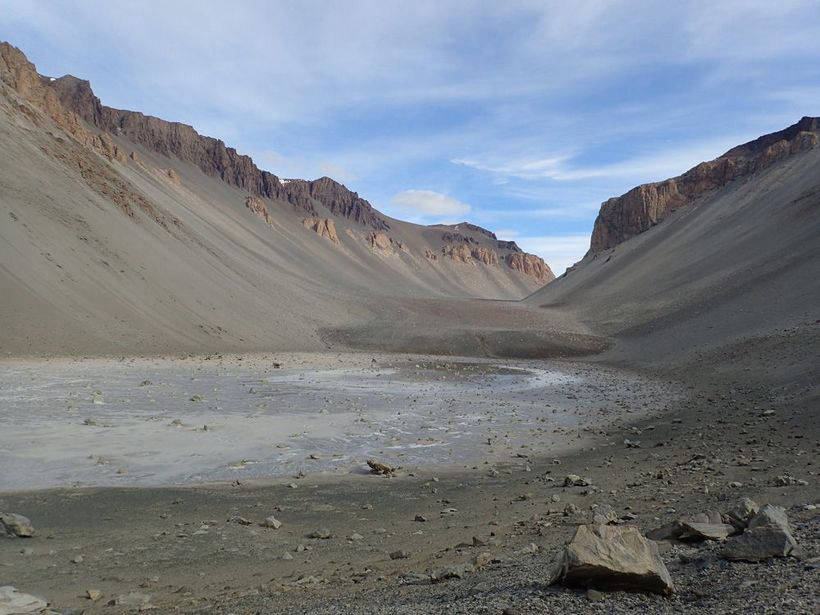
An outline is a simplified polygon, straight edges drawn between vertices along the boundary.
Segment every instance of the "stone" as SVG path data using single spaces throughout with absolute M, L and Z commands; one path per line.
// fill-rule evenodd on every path
M 609 504 L 603 504 L 593 509 L 593 520 L 594 524 L 607 524 L 616 522 L 618 519 L 618 514 Z
M 428 520 L 427 519 L 424 515 L 418 514 L 414 516 L 414 521 L 419 522 L 425 522 Z
M 320 539 L 324 540 L 332 538 L 333 535 L 331 531 L 327 528 L 322 527 L 317 529 L 313 531 L 308 534 L 308 538 L 316 539 Z
M 285 561 L 293 560 L 293 556 L 289 553 L 291 552 L 284 552 L 283 557 L 282 555 L 282 560 L 287 560 Z
M 86 598 L 92 601 L 96 601 L 100 599 L 103 595 L 101 591 L 94 589 L 88 589 L 86 592 Z
M 743 534 L 728 542 L 722 553 L 726 559 L 754 562 L 762 561 L 774 557 L 785 557 L 794 553 L 798 545 L 791 534 L 791 530 L 785 510 L 781 507 L 767 504 L 749 521 L 748 528 Z
M 2 586 L 0 589 L 0 615 L 9 615 L 40 612 L 49 605 L 46 601 L 33 595 L 22 593 L 12 586 Z
M 594 602 L 598 602 L 604 600 L 605 597 L 603 593 L 594 589 L 589 589 L 587 592 L 587 597 L 589 601 Z
M 564 482 L 564 487 L 575 486 L 588 486 L 591 484 L 590 480 L 574 474 L 570 474 L 565 477 Z
M 4 512 L 0 514 L 0 529 L 5 536 L 11 538 L 25 538 L 32 537 L 35 531 L 29 519 L 21 514 Z
M 674 590 L 674 585 L 668 571 L 660 558 L 656 546 L 644 537 L 635 526 L 581 525 L 565 548 L 559 563 L 552 576 L 551 584 L 560 583 L 568 586 L 612 590 L 626 590 L 647 591 L 660 594 L 671 594 Z
M 391 475 L 395 473 L 398 468 L 385 464 L 374 459 L 368 459 L 366 462 L 371 469 L 371 473 L 375 474 L 384 475 Z
M 278 529 L 282 526 L 282 522 L 277 519 L 273 516 L 269 516 L 259 525 L 266 528 L 274 529 Z
M 759 511 L 759 507 L 754 501 L 747 497 L 743 497 L 736 502 L 726 513 L 726 517 L 728 521 L 737 527 L 742 529 L 746 527 L 750 521 Z
M 708 540 L 721 541 L 737 532 L 736 527 L 730 524 L 718 523 L 705 523 L 687 522 L 685 521 L 681 523 L 681 532 L 677 539 L 684 541 L 695 541 Z
M 432 583 L 438 583 L 450 579 L 461 579 L 474 569 L 470 566 L 448 566 L 448 567 L 436 570 L 430 573 L 429 578 Z
M 390 559 L 392 560 L 403 559 L 407 559 L 412 555 L 408 551 L 402 550 L 397 550 L 390 553 L 389 554 Z
M 364 536 L 358 533 L 354 533 L 349 536 L 349 540 L 354 541 L 360 541 L 364 539 Z
M 76 555 L 71 561 L 76 564 L 79 564 L 83 562 L 84 560 L 83 556 L 81 555 Z

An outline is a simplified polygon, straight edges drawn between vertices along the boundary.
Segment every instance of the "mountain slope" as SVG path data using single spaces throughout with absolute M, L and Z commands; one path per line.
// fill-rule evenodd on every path
M 646 202 L 623 197 L 605 203 L 595 229 L 611 229 L 593 236 L 591 251 L 562 277 L 525 299 L 526 304 L 570 311 L 596 333 L 617 338 L 619 354 L 640 362 L 678 359 L 689 353 L 728 346 L 745 340 L 814 329 L 820 316 L 820 150 L 817 146 L 820 124 L 817 118 L 804 118 L 795 126 L 734 149 L 713 163 L 705 163 L 709 169 L 747 169 L 722 182 L 706 181 L 702 190 L 682 189 L 692 196 L 673 209 L 669 199 L 660 218 L 648 223 L 642 232 L 630 222 L 612 226 L 613 201 L 628 220 L 645 220 Z M 687 184 L 702 171 L 692 171 L 666 183 Z M 719 177 L 728 178 L 727 173 L 715 171 Z M 617 238 L 615 247 L 606 247 Z
M 401 306 L 421 297 L 519 299 L 554 277 L 540 258 L 522 253 L 514 243 L 498 241 L 492 233 L 468 224 L 426 227 L 391 219 L 333 179 L 281 180 L 215 139 L 198 135 L 191 127 L 101 105 L 86 82 L 70 77 L 55 79 L 40 76 L 19 50 L 0 43 L 0 147 L 6 154 L 0 158 L 0 279 L 1 353 L 139 353 L 225 350 L 312 349 L 327 348 L 319 329 L 364 324 L 391 306 Z

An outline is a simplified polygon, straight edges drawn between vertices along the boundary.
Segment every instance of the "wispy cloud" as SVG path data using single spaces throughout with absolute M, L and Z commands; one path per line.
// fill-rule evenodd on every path
M 594 165 L 587 165 L 576 163 L 573 155 L 554 156 L 535 160 L 488 161 L 453 159 L 452 163 L 470 167 L 502 176 L 533 180 L 545 179 L 557 181 L 575 181 L 602 178 L 627 178 L 645 182 L 677 175 L 703 161 L 713 159 L 744 140 L 749 135 L 724 135 L 717 139 L 708 139 L 702 142 L 651 152 L 623 160 Z
M 271 4 L 258 0 L 227 4 L 216 0 L 168 0 L 159 12 L 139 3 L 112 3 L 98 0 L 70 3 L 5 0 L 0 16 L 0 37 L 21 47 L 42 72 L 56 76 L 69 72 L 89 79 L 103 102 L 191 124 L 251 155 L 265 168 L 283 177 L 334 176 L 390 212 L 419 220 L 469 215 L 485 226 L 499 225 L 531 238 L 589 233 L 599 202 L 634 185 L 674 175 L 741 142 L 817 111 L 817 84 L 820 80 L 820 28 L 816 0 L 729 0 L 708 4 L 695 0 L 656 4 L 624 0 L 569 3 L 518 1 L 476 4 L 467 0 L 390 3 L 372 0 L 343 3 L 312 0 Z M 391 200 L 408 186 L 423 186 L 470 209 L 441 214 L 442 200 L 414 198 L 412 206 Z
M 391 209 L 401 214 L 408 219 L 421 222 L 438 222 L 452 219 L 469 214 L 471 206 L 447 195 L 428 190 L 411 189 L 395 194 L 390 201 Z

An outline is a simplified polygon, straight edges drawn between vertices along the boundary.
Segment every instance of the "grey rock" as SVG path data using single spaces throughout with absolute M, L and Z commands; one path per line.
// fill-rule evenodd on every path
M 674 590 L 674 585 L 668 571 L 660 558 L 656 546 L 644 537 L 635 526 L 581 525 L 565 548 L 561 558 L 550 580 L 551 584 L 560 583 L 568 586 L 615 590 L 628 590 L 647 591 L 662 594 L 671 594 Z
M 407 559 L 412 555 L 408 551 L 402 550 L 397 550 L 390 553 L 389 556 L 391 560 L 402 559 Z
M 260 526 L 271 529 L 278 529 L 282 526 L 282 522 L 277 519 L 273 516 L 268 516 L 260 525 Z
M 0 529 L 6 537 L 12 538 L 19 537 L 24 538 L 33 536 L 35 531 L 29 519 L 20 514 L 4 512 L 0 514 Z
M 745 528 L 751 520 L 759 511 L 759 507 L 754 501 L 747 497 L 743 497 L 736 502 L 726 513 L 727 520 L 738 528 Z
M 323 527 L 315 530 L 308 534 L 308 538 L 316 539 L 320 539 L 324 540 L 332 538 L 333 536 L 332 532 L 327 528 Z
M 677 538 L 682 541 L 697 541 L 708 540 L 721 541 L 726 539 L 737 531 L 734 525 L 719 523 L 709 523 L 681 522 L 682 533 Z
M 728 542 L 723 551 L 723 555 L 726 559 L 756 562 L 761 561 L 774 557 L 785 557 L 793 553 L 797 548 L 797 544 L 791 533 L 791 529 L 785 511 L 782 507 L 767 504 L 749 521 L 748 528 L 742 535 Z
M 565 477 L 564 482 L 564 486 L 587 486 L 591 485 L 591 481 L 588 479 L 574 474 L 570 474 Z

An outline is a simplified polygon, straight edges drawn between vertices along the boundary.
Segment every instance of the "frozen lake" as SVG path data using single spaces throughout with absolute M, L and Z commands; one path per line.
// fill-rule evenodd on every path
M 509 460 L 528 447 L 531 454 L 556 454 L 578 441 L 580 431 L 619 418 L 638 416 L 648 397 L 669 397 L 655 385 L 609 371 L 543 363 L 477 362 L 396 357 L 371 364 L 369 357 L 312 357 L 284 360 L 282 369 L 275 369 L 269 360 L 161 360 L 157 359 L 18 362 L 0 363 L 0 467 L 0 491 L 83 485 L 154 485 L 296 476 L 319 472 L 363 472 L 369 456 L 407 468 L 429 464 L 460 465 Z

